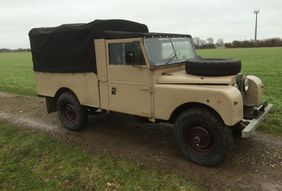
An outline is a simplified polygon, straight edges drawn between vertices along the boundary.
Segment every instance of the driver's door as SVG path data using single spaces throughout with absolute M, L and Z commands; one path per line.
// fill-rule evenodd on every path
M 109 103 L 109 109 L 113 111 L 137 115 L 139 116 L 152 117 L 151 100 L 150 73 L 149 67 L 146 63 L 144 57 L 143 51 L 144 49 L 141 43 L 141 39 L 110 40 L 107 41 L 108 66 L 108 81 Z

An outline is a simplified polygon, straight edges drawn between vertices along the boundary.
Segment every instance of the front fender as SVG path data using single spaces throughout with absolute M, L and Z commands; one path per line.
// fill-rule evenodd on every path
M 157 84 L 154 88 L 154 102 L 155 118 L 157 119 L 168 120 L 174 111 L 180 106 L 187 103 L 200 103 L 205 105 L 211 108 L 217 112 L 221 117 L 226 126 L 230 126 L 234 125 L 243 119 L 243 101 L 242 96 L 240 92 L 237 88 L 230 86 L 208 85 L 200 85 L 166 84 Z

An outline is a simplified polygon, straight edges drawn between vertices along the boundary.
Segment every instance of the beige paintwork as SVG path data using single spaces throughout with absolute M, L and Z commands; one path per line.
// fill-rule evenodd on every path
M 175 109 L 180 106 L 187 103 L 194 103 L 203 104 L 215 110 L 221 117 L 226 125 L 230 126 L 234 125 L 243 119 L 243 103 L 242 96 L 239 90 L 231 85 L 235 80 L 235 76 L 213 77 L 194 76 L 186 73 L 183 65 L 178 65 L 171 67 L 166 67 L 155 69 L 153 73 L 154 79 L 154 116 L 158 119 L 168 120 Z
M 155 93 L 154 91 L 155 99 L 155 117 L 161 119 L 169 119 L 172 111 L 173 111 L 179 106 L 185 103 L 198 103 L 203 104 L 212 108 L 221 116 L 226 125 L 233 126 L 243 118 L 243 102 L 241 94 L 239 90 L 231 86 L 214 86 L 208 85 L 208 86 L 173 84 L 157 84 L 155 87 Z
M 89 106 L 94 107 L 100 107 L 99 95 L 97 79 L 97 75 L 93 73 L 54 73 L 40 72 L 36 72 L 35 75 L 36 80 L 37 94 L 41 96 L 54 97 L 59 89 L 64 88 L 68 88 L 76 95 L 80 102 L 80 104 Z
M 258 77 L 249 75 L 247 77 L 249 80 L 249 89 L 247 93 L 248 94 L 243 94 L 244 98 L 244 105 L 249 106 L 257 106 L 261 105 L 262 101 L 263 89 L 263 84 L 261 80 Z
M 124 39 L 108 40 L 100 39 L 94 41 L 96 54 L 97 74 L 91 73 L 46 73 L 36 72 L 37 91 L 39 95 L 53 97 L 60 88 L 67 88 L 74 92 L 82 105 L 84 105 L 102 109 L 146 117 L 153 121 L 157 119 L 169 120 L 173 112 L 179 107 L 184 104 L 193 103 L 203 104 L 212 109 L 220 116 L 226 125 L 230 126 L 234 125 L 243 119 L 243 97 L 239 90 L 231 85 L 235 84 L 236 76 L 213 77 L 206 77 L 190 75 L 186 73 L 183 65 L 175 65 L 156 68 L 150 68 L 145 49 L 142 42 L 142 38 L 134 38 L 130 39 Z M 123 65 L 109 65 L 109 59 L 108 46 L 110 43 L 125 42 L 134 42 L 139 41 L 145 58 L 146 64 L 141 66 Z M 250 89 L 248 94 L 244 95 L 245 103 L 258 105 L 261 101 L 262 85 L 260 80 L 253 76 L 249 76 L 250 82 Z
M 225 85 L 232 84 L 234 81 L 236 77 L 235 75 L 231 76 L 212 77 L 198 76 L 187 74 L 185 70 L 183 68 L 182 70 L 175 72 L 167 72 L 158 78 L 157 83 L 162 84 L 210 84 Z
M 107 65 L 108 61 L 107 56 L 107 52 L 105 40 L 101 39 L 94 41 L 95 48 L 96 64 L 97 66 L 98 80 L 99 89 L 100 107 L 106 110 L 109 110 L 109 99 L 108 84 Z
M 148 64 L 140 66 L 126 65 L 125 64 L 119 65 L 110 65 L 108 60 L 106 64 L 107 66 L 108 81 L 109 103 L 109 110 L 119 112 L 141 116 L 148 117 L 153 117 L 152 113 L 151 104 L 150 81 L 150 70 Z M 131 38 L 133 39 L 115 40 L 106 40 L 106 48 L 111 43 L 122 43 L 133 42 L 140 41 L 141 49 L 144 50 L 144 48 L 142 45 L 142 38 Z M 109 54 L 107 50 L 106 52 L 107 58 L 109 58 Z M 117 91 L 114 95 L 112 92 L 114 89 Z M 108 50 L 108 48 L 105 49 Z

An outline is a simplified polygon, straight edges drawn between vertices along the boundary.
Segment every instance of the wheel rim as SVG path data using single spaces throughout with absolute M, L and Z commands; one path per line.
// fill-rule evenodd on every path
M 77 116 L 76 117 L 76 112 L 74 107 L 73 105 L 68 103 L 69 104 L 65 104 L 63 107 L 63 114 L 64 116 L 67 120 L 72 122 L 75 121 Z
M 211 133 L 206 127 L 200 126 L 192 126 L 194 127 L 186 128 L 185 137 L 185 142 L 192 148 L 196 151 L 199 152 L 203 153 L 208 152 L 211 150 L 214 144 L 214 142 L 213 137 Z

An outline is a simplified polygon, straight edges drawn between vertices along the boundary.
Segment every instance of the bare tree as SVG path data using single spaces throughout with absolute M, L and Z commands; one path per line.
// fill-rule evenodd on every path
M 219 47 L 223 47 L 224 46 L 224 42 L 222 38 L 218 39 L 217 40 L 216 45 Z
M 193 39 L 194 45 L 198 47 L 201 46 L 201 39 L 198 37 L 194 37 Z
M 214 44 L 214 39 L 212 38 L 208 38 L 207 40 L 208 44 Z
M 204 40 L 200 40 L 200 45 L 202 46 L 208 43 Z

